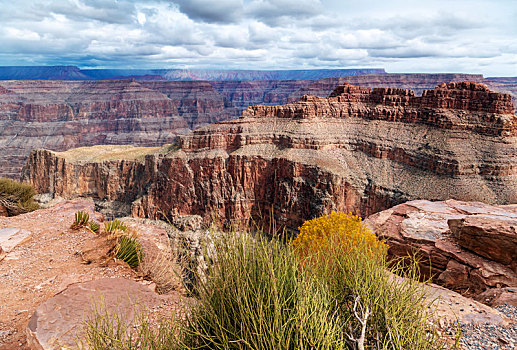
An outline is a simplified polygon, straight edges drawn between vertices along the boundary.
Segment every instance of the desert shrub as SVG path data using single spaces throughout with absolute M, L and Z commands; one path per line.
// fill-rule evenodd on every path
M 153 330 L 143 322 L 137 337 L 128 337 L 127 328 L 120 319 L 103 317 L 90 324 L 87 339 L 91 349 L 279 349 L 423 349 L 430 350 L 447 348 L 429 321 L 433 314 L 433 301 L 428 298 L 418 279 L 418 269 L 414 266 L 387 264 L 386 245 L 378 241 L 363 225 L 358 217 L 340 214 L 332 214 L 303 227 L 301 235 L 288 247 L 275 239 L 268 240 L 257 234 L 255 238 L 248 234 L 236 233 L 211 235 L 210 242 L 205 244 L 203 256 L 209 257 L 202 276 L 195 278 L 194 297 L 184 313 L 166 331 L 161 328 Z M 304 239 L 309 233 L 321 239 Z
M 33 199 L 35 192 L 32 186 L 28 184 L 17 182 L 17 181 L 5 178 L 0 178 L 0 206 L 4 206 L 10 216 L 18 215 L 39 209 L 39 206 Z
M 142 248 L 136 237 L 132 237 L 127 235 L 122 235 L 117 240 L 117 245 L 115 251 L 115 256 L 119 259 L 125 261 L 129 266 L 133 268 L 137 267 L 140 263 L 142 259 Z
M 89 218 L 89 213 L 88 213 L 84 211 L 77 211 L 74 216 L 74 220 L 71 226 L 72 229 L 78 229 L 82 227 L 86 227 L 88 226 Z
M 113 219 L 108 221 L 104 223 L 104 232 L 109 235 L 114 237 L 122 235 L 128 231 L 128 227 L 121 221 L 117 219 Z
M 321 288 L 317 279 L 299 273 L 298 262 L 292 248 L 286 247 L 275 241 L 268 242 L 262 238 L 254 238 L 244 234 L 236 234 L 232 236 L 224 235 L 214 239 L 215 262 L 208 266 L 207 278 L 198 278 L 196 288 L 197 296 L 185 321 L 181 348 L 192 349 L 343 349 L 344 345 L 332 309 L 332 301 L 325 288 Z
M 100 226 L 97 222 L 93 221 L 90 221 L 88 224 L 89 229 L 94 233 L 97 234 L 100 232 Z
M 325 285 L 334 301 L 334 309 L 340 318 L 342 332 L 351 348 L 364 349 L 434 349 L 443 348 L 444 344 L 429 321 L 433 314 L 433 300 L 427 297 L 426 291 L 418 281 L 418 271 L 417 264 L 406 266 L 388 263 L 386 254 L 387 246 L 365 227 L 359 217 L 340 213 L 332 214 L 308 221 L 301 226 L 299 236 L 292 242 L 302 263 L 303 272 L 315 275 Z
M 366 254 L 383 256 L 386 254 L 388 246 L 383 242 L 378 240 L 376 236 L 364 226 L 360 217 L 354 215 L 337 212 L 332 212 L 331 214 L 306 221 L 299 229 L 300 231 L 296 238 L 292 242 L 292 244 L 300 255 L 307 257 L 319 252 L 329 249 L 329 245 L 338 245 L 344 249 L 349 247 L 353 247 Z
M 181 265 L 180 259 L 172 249 L 165 251 L 161 249 L 154 250 L 146 251 L 146 254 L 142 256 L 142 260 L 139 266 L 139 268 L 145 278 L 148 278 L 157 284 L 156 290 L 160 293 L 166 293 L 172 290 L 182 290 L 182 279 L 183 271 Z

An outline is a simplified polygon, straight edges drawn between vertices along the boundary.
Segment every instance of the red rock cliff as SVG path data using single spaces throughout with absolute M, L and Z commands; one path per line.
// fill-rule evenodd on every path
M 24 179 L 35 185 L 37 191 L 66 197 L 94 196 L 98 199 L 130 203 L 133 216 L 156 217 L 160 211 L 170 214 L 199 214 L 207 218 L 235 219 L 240 221 L 273 213 L 280 224 L 293 228 L 304 220 L 332 210 L 350 211 L 365 216 L 411 199 L 455 199 L 503 204 L 517 202 L 517 122 L 510 96 L 489 91 L 484 85 L 467 83 L 441 85 L 419 97 L 407 90 L 386 88 L 374 89 L 346 85 L 338 87 L 329 98 L 306 96 L 300 101 L 282 106 L 251 106 L 240 119 L 211 125 L 179 137 L 177 145 L 169 150 L 147 155 L 144 161 L 129 161 L 115 158 L 108 162 L 82 162 L 71 160 L 66 155 L 40 150 L 33 152 L 24 171 Z
M 416 95 L 421 95 L 424 89 L 431 89 L 442 82 L 467 80 L 485 83 L 497 91 L 509 91 L 516 97 L 515 78 L 495 78 L 485 79 L 480 75 L 454 74 L 379 74 L 312 80 L 219 81 L 136 81 L 131 79 L 104 81 L 0 81 L 0 149 L 0 176 L 18 177 L 22 166 L 31 150 L 35 148 L 43 148 L 60 151 L 75 147 L 103 144 L 123 144 L 151 146 L 173 141 L 176 134 L 181 134 L 210 123 L 237 118 L 243 110 L 252 105 L 261 104 L 269 105 L 282 104 L 298 99 L 304 94 L 328 96 L 338 84 L 348 82 L 357 85 L 373 87 L 391 86 L 396 88 L 413 89 Z M 146 79 L 156 80 L 152 75 Z

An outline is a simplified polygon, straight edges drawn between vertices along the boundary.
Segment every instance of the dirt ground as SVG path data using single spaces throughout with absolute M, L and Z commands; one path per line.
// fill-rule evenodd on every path
M 93 213 L 93 203 L 88 201 L 69 201 L 50 208 L 14 217 L 0 217 L 0 228 L 16 228 L 28 230 L 33 234 L 17 246 L 0 262 L 0 350 L 28 349 L 25 332 L 26 326 L 36 307 L 62 290 L 72 283 L 81 282 L 104 277 L 119 277 L 136 280 L 153 289 L 153 283 L 142 279 L 136 272 L 123 262 L 105 258 L 106 246 L 105 238 L 100 237 L 85 229 L 73 230 L 69 228 L 73 221 L 75 212 L 82 210 L 90 212 L 90 216 L 102 221 L 101 215 Z M 177 304 L 181 297 L 179 292 L 174 291 L 162 299 L 164 309 L 173 304 Z

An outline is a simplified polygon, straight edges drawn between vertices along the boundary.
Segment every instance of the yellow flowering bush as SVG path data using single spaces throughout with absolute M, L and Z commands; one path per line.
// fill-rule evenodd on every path
M 311 220 L 305 221 L 301 227 L 299 227 L 300 232 L 296 238 L 291 243 L 298 251 L 303 256 L 307 256 L 321 251 L 330 247 L 336 248 L 336 244 L 341 249 L 354 248 L 366 254 L 377 254 L 383 256 L 386 254 L 388 246 L 377 238 L 363 223 L 361 218 L 355 215 L 338 212 L 332 212 L 331 214 L 319 217 Z

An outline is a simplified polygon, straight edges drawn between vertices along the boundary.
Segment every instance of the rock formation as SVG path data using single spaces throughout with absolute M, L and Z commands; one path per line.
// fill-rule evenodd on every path
M 38 192 L 64 197 L 91 196 L 102 202 L 125 204 L 135 216 L 155 218 L 163 213 L 170 215 L 198 214 L 207 219 L 236 220 L 240 222 L 273 214 L 280 225 L 295 228 L 304 220 L 335 210 L 352 212 L 365 216 L 412 199 L 444 200 L 450 198 L 500 204 L 517 203 L 517 120 L 510 95 L 492 92 L 485 85 L 469 82 L 442 84 L 418 97 L 412 91 L 392 88 L 369 88 L 346 85 L 338 86 L 328 99 L 307 95 L 297 102 L 281 106 L 256 106 L 248 108 L 240 119 L 211 125 L 179 137 L 176 146 L 151 152 L 142 160 L 130 160 L 105 149 L 107 162 L 77 161 L 71 154 L 39 150 L 33 152 L 24 171 L 24 180 L 33 184 Z
M 306 84 L 290 95 L 288 99 L 290 103 L 305 95 L 328 96 L 334 89 L 338 85 L 346 83 L 374 88 L 377 87 L 389 86 L 394 88 L 411 89 L 419 96 L 427 89 L 431 89 L 443 82 L 450 82 L 471 81 L 485 84 L 491 89 L 498 92 L 509 93 L 512 97 L 514 104 L 517 102 L 517 78 L 505 77 L 507 78 L 485 78 L 479 74 L 420 74 L 416 73 L 400 74 L 388 74 L 365 75 L 345 77 L 336 77 L 320 79 Z
M 182 96 L 169 96 L 158 89 L 154 90 L 132 80 L 119 81 L 86 82 L 40 81 L 12 81 L 0 83 L 0 146 L 3 151 L 0 155 L 0 176 L 17 177 L 31 149 L 43 147 L 58 151 L 83 146 L 91 146 L 99 144 L 128 144 L 144 146 L 155 146 L 173 142 L 177 134 L 186 133 L 192 128 L 223 119 L 230 119 L 237 113 L 226 109 L 224 98 L 215 91 L 209 84 L 203 83 L 201 88 L 194 83 L 182 85 Z
M 134 281 L 121 278 L 102 278 L 94 280 L 71 285 L 37 307 L 30 319 L 26 330 L 27 342 L 30 349 L 39 350 L 57 350 L 76 347 L 78 339 L 82 334 L 84 338 L 84 322 L 93 318 L 94 310 L 103 312 L 111 315 L 115 314 L 127 321 L 130 326 L 137 322 L 137 313 L 155 307 L 161 303 L 158 295 L 148 288 Z
M 441 202 L 431 202 L 423 200 L 417 200 L 404 203 L 370 216 L 366 221 L 380 237 L 388 241 L 390 255 L 403 258 L 409 254 L 415 254 L 420 261 L 421 270 L 427 277 L 432 276 L 436 282 L 448 288 L 473 297 L 479 301 L 486 303 L 497 303 L 494 296 L 506 295 L 504 301 L 517 306 L 517 205 L 493 206 L 477 202 L 464 202 L 453 200 Z
M 0 156 L 0 175 L 18 179 L 22 165 L 33 148 L 43 148 L 59 151 L 77 147 L 105 144 L 123 144 L 145 146 L 155 146 L 174 141 L 175 136 L 210 123 L 237 118 L 247 106 L 284 104 L 297 99 L 305 94 L 328 96 L 338 84 L 346 82 L 372 87 L 388 86 L 414 89 L 417 95 L 445 81 L 468 80 L 482 82 L 499 91 L 509 91 L 517 97 L 513 78 L 488 80 L 479 75 L 455 74 L 384 74 L 353 76 L 315 80 L 193 81 L 163 81 L 158 74 L 145 76 L 144 72 L 131 72 L 123 70 L 107 70 L 105 78 L 115 75 L 122 76 L 127 73 L 144 74 L 133 79 L 102 81 L 0 81 L 0 146 L 4 150 Z M 282 74 L 260 75 L 261 78 L 308 79 L 337 73 L 328 71 L 299 71 L 297 75 Z M 71 68 L 65 70 L 55 67 L 43 73 L 66 74 Z M 349 74 L 370 73 L 375 71 L 354 71 Z M 253 72 L 246 72 L 252 78 Z M 84 79 L 74 75 L 75 79 Z

